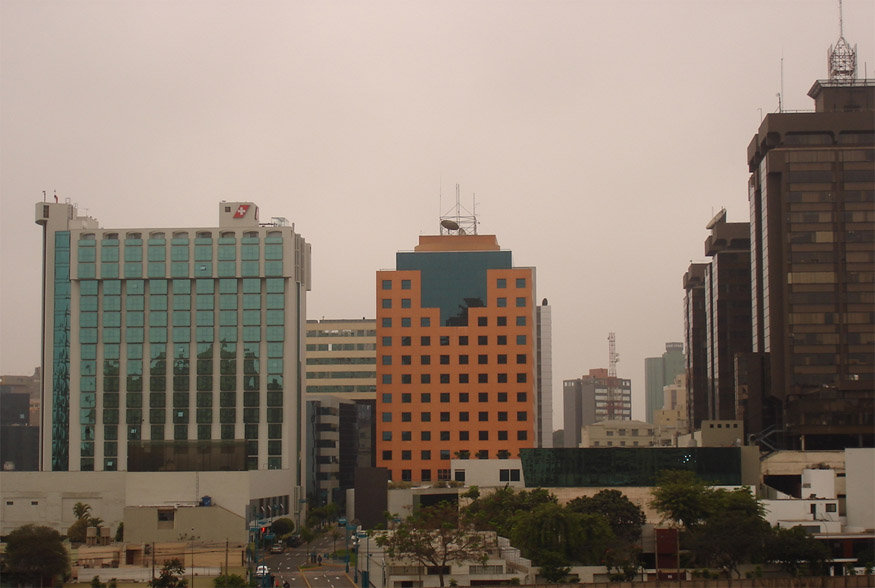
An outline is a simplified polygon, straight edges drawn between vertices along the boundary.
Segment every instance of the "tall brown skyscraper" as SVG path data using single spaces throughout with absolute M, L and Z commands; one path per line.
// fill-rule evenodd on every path
M 856 53 L 842 37 L 829 54 L 829 79 L 815 82 L 808 94 L 815 100 L 815 112 L 779 112 L 766 116 L 748 148 L 751 237 L 752 354 L 739 357 L 737 368 L 746 375 L 738 387 L 739 401 L 756 423 L 754 437 L 772 426 L 780 431 L 784 447 L 809 449 L 872 446 L 875 441 L 875 273 L 875 80 L 856 78 Z

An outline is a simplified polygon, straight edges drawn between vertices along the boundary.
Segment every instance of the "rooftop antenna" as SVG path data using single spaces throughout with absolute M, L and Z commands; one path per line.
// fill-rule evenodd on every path
M 852 48 L 843 36 L 843 27 L 842 0 L 839 0 L 839 20 L 840 36 L 834 47 L 831 45 L 828 52 L 828 63 L 829 81 L 841 83 L 851 83 L 856 79 L 857 67 L 857 54 L 856 45 Z
M 477 234 L 477 225 L 476 214 L 470 212 L 461 205 L 460 198 L 460 186 L 457 182 L 456 187 L 455 206 L 440 216 L 440 235 L 456 235 Z

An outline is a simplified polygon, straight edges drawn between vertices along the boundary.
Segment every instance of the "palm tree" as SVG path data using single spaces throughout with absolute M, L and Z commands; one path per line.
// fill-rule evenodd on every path
M 74 516 L 77 520 L 90 517 L 91 508 L 88 504 L 81 502 L 77 502 L 73 508 Z
M 89 517 L 88 522 L 89 520 L 89 526 L 97 527 L 101 527 L 104 521 L 102 518 L 98 517 Z
M 334 528 L 330 533 L 330 537 L 332 538 L 333 542 L 333 551 L 335 558 L 336 556 L 336 543 L 338 539 L 342 536 L 342 533 L 336 528 Z

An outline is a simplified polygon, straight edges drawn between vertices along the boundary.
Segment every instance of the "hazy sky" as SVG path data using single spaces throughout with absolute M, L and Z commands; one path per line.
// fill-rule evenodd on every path
M 209 1 L 0 1 L 0 374 L 30 374 L 39 362 L 41 230 L 33 221 L 34 203 L 55 191 L 109 227 L 217 226 L 219 200 L 254 200 L 263 218 L 286 216 L 313 246 L 313 289 L 307 300 L 309 318 L 375 317 L 375 270 L 393 268 L 395 251 L 413 249 L 420 234 L 437 234 L 439 215 L 454 205 L 456 183 L 461 184 L 462 203 L 470 210 L 474 193 L 480 233 L 497 235 L 502 247 L 513 251 L 515 265 L 537 267 L 537 294 L 553 306 L 554 426 L 561 429 L 561 381 L 607 365 L 609 332 L 616 332 L 620 376 L 633 379 L 634 417 L 643 417 L 643 358 L 662 354 L 665 341 L 682 341 L 682 276 L 691 260 L 703 260 L 704 224 L 724 205 L 732 222 L 748 220 L 746 148 L 763 114 L 777 110 L 783 56 L 784 109 L 813 109 L 807 90 L 826 75 L 827 48 L 840 37 L 836 0 L 662 1 L 219 2 Z M 858 50 L 860 76 L 875 66 L 875 0 L 844 0 L 844 35 Z

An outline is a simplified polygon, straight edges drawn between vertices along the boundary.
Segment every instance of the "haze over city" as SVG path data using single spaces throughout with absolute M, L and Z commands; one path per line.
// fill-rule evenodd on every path
M 375 317 L 375 270 L 393 268 L 395 251 L 412 249 L 421 234 L 437 234 L 440 215 L 453 209 L 458 182 L 462 205 L 479 216 L 479 233 L 496 235 L 501 246 L 514 252 L 514 265 L 537 267 L 537 294 L 553 306 L 554 428 L 561 427 L 561 382 L 608 364 L 608 332 L 616 332 L 620 377 L 632 378 L 634 418 L 643 417 L 643 358 L 661 355 L 666 341 L 682 341 L 682 276 L 690 261 L 702 260 L 706 223 L 723 206 L 731 222 L 748 220 L 746 148 L 763 115 L 778 109 L 779 92 L 784 110 L 811 110 L 808 88 L 826 75 L 826 49 L 839 38 L 838 5 L 832 0 L 753 2 L 597 2 L 285 3 L 22 2 L 6 0 L 0 6 L 0 248 L 0 374 L 28 374 L 39 364 L 41 229 L 33 223 L 33 204 L 44 199 L 71 200 L 106 227 L 216 226 L 219 200 L 253 200 L 264 218 L 286 216 L 313 247 L 313 288 L 307 299 L 309 319 Z M 861 78 L 875 65 L 875 2 L 845 0 L 843 36 L 857 48 Z

